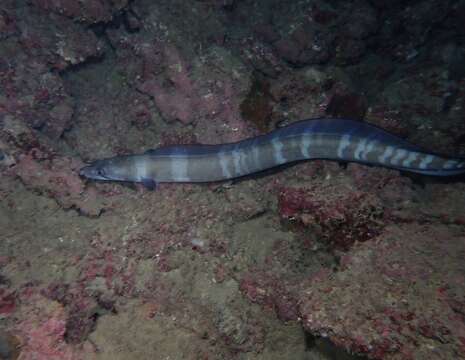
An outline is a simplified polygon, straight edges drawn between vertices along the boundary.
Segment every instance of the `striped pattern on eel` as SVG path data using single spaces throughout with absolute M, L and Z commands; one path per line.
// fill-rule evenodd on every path
M 144 154 L 121 156 L 99 160 L 81 169 L 81 175 L 90 179 L 141 182 L 145 184 L 163 182 L 208 182 L 232 179 L 259 172 L 276 166 L 301 160 L 322 159 L 362 163 L 381 166 L 433 176 L 446 176 L 465 173 L 465 159 L 450 157 L 429 152 L 375 126 L 363 122 L 341 119 L 314 119 L 300 121 L 266 134 L 234 143 L 211 145 L 184 145 L 163 147 L 148 151 Z

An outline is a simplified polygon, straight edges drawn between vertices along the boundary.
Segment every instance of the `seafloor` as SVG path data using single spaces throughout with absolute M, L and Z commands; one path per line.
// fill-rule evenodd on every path
M 139 152 L 165 144 L 230 142 L 253 136 L 299 119 L 323 116 L 345 117 L 370 122 L 431 150 L 465 156 L 465 0 L 384 1 L 378 0 L 331 1 L 223 0 L 0 0 L 0 359 L 310 359 L 465 359 L 465 182 L 463 178 L 438 180 L 375 167 L 320 161 L 305 162 L 272 173 L 231 183 L 198 185 L 186 184 L 161 184 L 155 192 L 126 184 L 86 182 L 77 175 L 83 163 L 107 156 Z

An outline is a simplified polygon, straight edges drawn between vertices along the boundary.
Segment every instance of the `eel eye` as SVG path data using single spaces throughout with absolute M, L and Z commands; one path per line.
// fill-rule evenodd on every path
M 105 170 L 103 168 L 99 168 L 101 169 L 98 169 L 98 175 L 104 177 L 105 177 Z

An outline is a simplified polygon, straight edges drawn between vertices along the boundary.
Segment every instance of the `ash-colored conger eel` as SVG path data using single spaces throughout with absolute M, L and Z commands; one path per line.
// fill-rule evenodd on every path
M 90 179 L 113 181 L 140 182 L 152 189 L 156 183 L 167 182 L 212 182 L 236 178 L 255 173 L 280 165 L 301 160 L 320 159 L 362 163 L 387 167 L 405 171 L 435 176 L 447 176 L 465 173 L 465 158 L 454 158 L 429 152 L 375 126 L 362 122 L 350 120 L 325 118 L 299 121 L 273 131 L 267 134 L 232 143 L 213 145 L 183 145 L 162 147 L 139 154 L 114 157 L 96 161 L 80 170 L 80 175 Z

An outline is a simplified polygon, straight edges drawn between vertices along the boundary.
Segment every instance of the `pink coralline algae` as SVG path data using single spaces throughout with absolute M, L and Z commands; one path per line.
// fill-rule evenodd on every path
M 379 198 L 368 193 L 351 189 L 342 189 L 338 187 L 324 191 L 314 188 L 284 188 L 279 195 L 279 211 L 282 218 L 291 221 L 317 232 L 330 246 L 346 250 L 356 241 L 362 242 L 372 238 L 379 234 L 382 228 L 383 208 Z
M 19 125 L 26 126 L 35 132 L 45 134 L 49 140 L 58 140 L 72 125 L 72 117 L 74 113 L 74 100 L 66 91 L 63 78 L 56 72 L 52 72 L 53 69 L 62 71 L 71 66 L 85 62 L 90 58 L 97 58 L 102 55 L 103 46 L 94 33 L 81 27 L 65 17 L 57 16 L 52 21 L 45 16 L 35 7 L 25 7 L 26 14 L 19 14 L 14 10 L 2 12 L 0 16 L 0 36 L 6 36 L 5 45 L 2 49 L 3 56 L 0 60 L 0 85 L 2 89 L 0 97 L 0 116 L 4 116 L 9 118 Z M 21 23 L 22 27 L 21 32 L 17 34 L 13 31 L 20 16 L 26 16 L 31 22 Z
M 373 359 L 421 359 L 432 358 L 443 359 L 462 358 L 465 354 L 465 348 L 462 340 L 465 334 L 465 324 L 463 320 L 464 299 L 463 295 L 463 261 L 457 261 L 465 246 L 463 236 L 452 235 L 445 226 L 417 225 L 405 225 L 401 228 L 388 226 L 377 240 L 355 245 L 350 256 L 342 260 L 343 266 L 340 271 L 314 283 L 302 292 L 299 310 L 305 328 L 312 333 L 330 338 L 333 343 L 350 351 L 364 354 Z
M 77 174 L 78 169 L 82 166 L 82 162 L 72 158 L 61 157 L 57 157 L 51 160 L 42 160 L 34 158 L 33 152 L 20 157 L 17 164 L 10 170 L 13 174 L 19 177 L 26 186 L 38 192 L 46 194 L 55 199 L 59 204 L 65 208 L 74 208 L 79 209 L 82 213 L 93 216 L 97 216 L 103 208 L 103 206 L 97 195 L 95 189 L 88 189 L 84 190 L 84 184 Z
M 169 121 L 178 120 L 186 124 L 190 123 L 194 121 L 194 117 L 201 106 L 208 104 L 208 98 L 204 98 L 206 103 L 204 105 L 202 99 L 197 95 L 194 83 L 190 78 L 190 71 L 188 63 L 183 59 L 175 48 L 170 46 L 165 46 L 163 52 L 166 80 L 164 81 L 161 77 L 151 75 L 139 85 L 139 89 L 143 92 L 153 97 L 155 103 L 165 119 Z M 146 60 L 151 62 L 151 57 Z M 216 109 L 208 109 L 213 112 Z
M 250 300 L 251 302 L 259 304 L 266 308 L 274 310 L 281 321 L 288 321 L 297 320 L 298 316 L 298 310 L 297 301 L 294 294 L 286 288 L 287 284 L 283 282 L 273 274 L 262 271 L 257 271 L 257 272 L 246 274 L 241 280 L 240 285 L 240 289 L 244 296 Z
M 34 307 L 24 305 L 17 315 L 19 319 L 18 323 L 14 329 L 14 332 L 17 336 L 21 344 L 21 351 L 19 359 L 30 360 L 79 360 L 89 358 L 94 351 L 91 345 L 87 343 L 77 347 L 67 344 L 65 340 L 67 317 L 63 307 L 56 302 L 46 301 L 44 298 L 33 296 L 34 303 Z
M 160 53 L 152 51 L 143 51 L 144 63 L 149 63 L 144 68 L 143 75 L 138 85 L 139 90 L 153 98 L 155 104 L 161 113 L 164 119 L 170 122 L 177 120 L 184 124 L 191 124 L 201 120 L 206 121 L 212 119 L 219 123 L 223 122 L 228 123 L 231 127 L 237 124 L 239 128 L 244 127 L 239 115 L 239 103 L 234 100 L 237 95 L 231 82 L 226 80 L 222 81 L 211 79 L 195 79 L 193 65 L 188 62 L 178 49 L 170 45 L 159 44 Z M 159 64 L 156 69 L 151 69 L 154 64 Z
M 41 292 L 44 296 L 60 303 L 64 308 L 66 315 L 65 333 L 64 337 L 67 343 L 72 344 L 79 344 L 84 342 L 87 338 L 89 334 L 95 327 L 97 319 L 99 313 L 103 313 L 113 309 L 114 303 L 110 297 L 106 297 L 97 291 L 93 295 L 86 287 L 86 282 L 70 285 L 66 284 L 53 284 Z
M 15 293 L 6 289 L 0 289 L 0 316 L 7 316 L 14 312 L 16 308 L 16 306 Z

